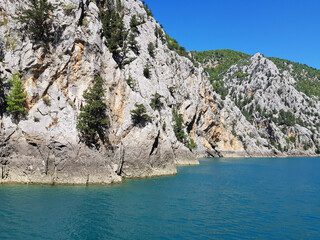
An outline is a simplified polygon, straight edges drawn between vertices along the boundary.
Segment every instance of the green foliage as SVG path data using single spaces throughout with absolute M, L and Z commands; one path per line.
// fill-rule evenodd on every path
M 131 33 L 130 35 L 129 33 L 128 41 L 128 45 L 131 50 L 137 55 L 139 55 L 140 47 L 137 41 L 136 40 L 137 35 L 133 33 Z
M 130 111 L 133 122 L 135 126 L 143 127 L 149 122 L 152 120 L 151 115 L 150 117 L 147 113 L 146 115 L 146 109 L 144 105 L 142 104 L 138 104 L 136 103 L 135 105 L 136 109 Z
M 89 146 L 98 146 L 98 140 L 101 139 L 104 143 L 104 133 L 106 129 L 107 129 L 109 125 L 109 121 L 108 117 L 106 113 L 107 106 L 104 101 L 104 96 L 105 90 L 103 86 L 104 80 L 100 76 L 95 78 L 94 85 L 84 92 L 83 97 L 85 99 L 86 105 L 80 108 L 80 112 L 81 111 L 78 117 L 78 122 L 77 129 L 79 130 L 81 139 L 83 141 Z
M 296 119 L 293 113 L 289 111 L 285 112 L 282 108 L 279 113 L 279 116 L 277 122 L 278 120 L 278 124 L 283 125 L 292 126 L 296 123 Z
M 152 96 L 150 106 L 155 110 L 161 110 L 161 109 L 163 106 L 164 105 L 162 101 L 161 102 L 161 98 L 163 98 L 163 96 L 158 93 L 154 93 L 156 94 L 152 94 Z
M 148 50 L 149 54 L 153 59 L 155 56 L 155 52 L 154 54 L 155 48 L 155 47 L 153 43 L 151 41 L 148 45 Z
M 133 15 L 130 20 L 130 25 L 131 31 L 136 32 L 138 32 L 138 28 L 137 27 L 142 24 L 141 23 L 140 20 L 139 22 L 136 15 Z
M 134 90 L 136 82 L 130 75 L 128 79 L 126 79 L 126 81 L 127 83 L 132 90 Z
M 205 66 L 209 63 L 216 63 L 212 66 L 208 66 L 204 69 L 210 74 L 210 80 L 213 86 L 215 92 L 222 96 L 223 101 L 228 93 L 228 89 L 224 85 L 224 83 L 222 79 L 224 75 L 229 69 L 233 65 L 237 63 L 241 60 L 247 60 L 250 56 L 244 53 L 231 50 L 212 50 L 210 51 L 206 51 L 200 52 L 192 51 L 192 56 L 194 60 L 199 62 Z M 238 72 L 236 76 L 240 79 L 244 78 L 247 75 L 241 72 Z
M 190 140 L 186 142 L 186 147 L 190 149 L 190 150 L 194 150 L 197 149 L 197 145 L 194 141 L 194 140 L 190 138 Z
M 279 70 L 282 71 L 286 71 L 290 72 L 293 77 L 298 80 L 296 85 L 296 89 L 301 92 L 305 93 L 308 97 L 315 96 L 320 97 L 320 70 L 318 69 L 307 66 L 307 65 L 294 62 L 288 60 L 271 57 L 269 59 L 274 63 L 275 63 Z
M 146 78 L 150 79 L 151 78 L 151 74 L 149 65 L 146 65 L 144 68 L 143 73 Z
M 11 86 L 11 91 L 7 97 L 6 95 L 6 100 L 7 106 L 6 110 L 13 116 L 15 120 L 18 120 L 22 118 L 20 117 L 25 117 L 26 113 L 25 109 L 24 107 L 27 94 L 23 92 L 23 89 L 22 80 L 20 76 L 20 73 L 17 73 L 13 74 L 11 79 L 8 81 Z
M 216 66 L 214 66 L 206 68 L 206 70 L 209 74 L 212 82 L 217 81 L 222 79 L 224 74 L 228 71 L 231 66 L 237 63 L 241 60 L 244 60 L 249 59 L 250 55 L 240 52 L 227 49 L 221 49 L 223 50 L 218 50 L 204 51 L 200 52 L 192 51 L 192 55 L 194 59 L 204 65 L 210 63 L 208 62 L 215 63 L 216 63 Z
M 169 49 L 173 51 L 174 51 L 181 56 L 183 56 L 189 58 L 188 53 L 186 51 L 184 47 L 180 46 L 176 40 L 172 38 L 167 34 L 166 35 L 166 39 L 168 46 Z
M 217 80 L 219 81 L 213 81 L 211 82 L 213 87 L 214 91 L 220 95 L 221 95 L 222 100 L 225 100 L 225 96 L 226 97 L 228 93 L 228 89 L 224 86 L 224 82 L 221 80 Z
M 144 5 L 144 8 L 146 12 L 148 17 L 151 16 L 149 17 L 153 17 L 153 13 L 152 12 L 149 8 L 147 4 L 143 1 L 142 1 Z
M 62 5 L 64 9 L 64 13 L 67 15 L 71 15 L 71 13 L 77 8 L 73 5 L 70 5 L 64 4 Z
M 193 139 L 188 139 L 188 137 L 185 133 L 184 128 L 185 128 L 182 115 L 178 113 L 177 109 L 175 108 L 174 107 L 172 111 L 174 124 L 173 128 L 175 135 L 178 141 L 182 143 L 188 148 L 191 150 L 198 148 Z
M 51 39 L 51 31 L 53 19 L 53 15 L 52 12 L 55 8 L 51 3 L 46 0 L 28 0 L 27 8 L 23 9 L 19 15 L 15 19 L 20 22 L 27 25 L 27 31 L 30 35 L 33 40 L 41 41 L 43 44 L 47 44 L 47 41 Z
M 175 123 L 173 127 L 174 132 L 177 139 L 179 141 L 183 143 L 187 142 L 186 141 L 186 135 L 184 129 L 184 125 L 182 115 L 178 113 L 178 112 L 174 107 L 173 112 L 173 119 Z
M 297 90 L 304 93 L 308 96 L 310 97 L 315 96 L 320 97 L 320 81 L 318 80 L 299 80 L 298 82 L 297 80 L 296 88 Z
M 156 37 L 161 40 L 162 44 L 165 44 L 166 40 L 166 39 L 163 32 L 162 28 L 161 28 L 157 26 L 156 25 L 154 32 Z
M 121 1 L 117 0 L 117 7 L 108 6 L 107 10 L 100 9 L 100 16 L 103 27 L 103 33 L 106 39 L 107 45 L 109 50 L 112 54 L 113 58 L 117 63 L 120 68 L 133 61 L 133 58 L 128 58 L 127 56 L 129 48 L 133 50 L 138 55 L 139 47 L 137 41 L 135 40 L 136 34 L 129 34 L 128 30 L 125 27 L 123 20 L 124 15 L 122 12 L 122 8 Z

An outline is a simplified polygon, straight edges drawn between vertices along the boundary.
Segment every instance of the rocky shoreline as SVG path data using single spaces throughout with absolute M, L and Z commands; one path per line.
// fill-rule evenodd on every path
M 0 5 L 0 24 L 0 36 L 7 36 L 0 40 L 1 55 L 0 70 L 0 103 L 4 103 L 11 92 L 9 81 L 18 73 L 26 97 L 24 103 L 25 117 L 16 120 L 10 112 L 0 107 L 0 183 L 83 184 L 109 184 L 121 182 L 122 178 L 137 178 L 177 174 L 176 165 L 198 165 L 197 156 L 229 157 L 272 156 L 276 157 L 294 154 L 311 155 L 318 151 L 320 119 L 311 113 L 320 112 L 320 103 L 313 98 L 307 97 L 294 88 L 295 80 L 287 71 L 282 72 L 269 60 L 258 53 L 237 65 L 233 65 L 223 77 L 228 94 L 223 96 L 215 91 L 209 75 L 201 64 L 193 59 L 191 54 L 185 51 L 169 37 L 142 1 L 131 0 L 121 1 L 105 1 L 69 0 L 57 6 L 48 13 L 52 18 L 51 31 L 55 38 L 44 46 L 26 32 L 26 25 L 13 18 L 23 8 L 27 6 L 27 1 L 1 0 Z M 105 113 L 108 117 L 108 125 L 95 147 L 86 145 L 81 137 L 78 126 L 81 109 L 88 104 L 84 96 L 85 92 L 93 86 L 97 77 L 103 79 L 103 101 L 106 106 Z M 107 33 L 113 25 L 111 19 L 102 19 L 103 16 L 113 16 L 122 28 L 117 30 L 129 33 L 123 45 L 114 50 Z M 291 112 L 290 108 L 300 110 L 295 113 L 301 124 L 277 125 L 269 119 L 277 119 L 282 109 Z M 144 112 L 147 121 L 137 125 L 133 115 L 138 105 Z M 250 111 L 255 118 L 247 118 Z M 54 0 L 48 2 L 55 4 Z

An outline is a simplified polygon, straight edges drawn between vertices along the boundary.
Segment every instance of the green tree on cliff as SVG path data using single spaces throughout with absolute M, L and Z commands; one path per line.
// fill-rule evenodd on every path
M 22 23 L 27 25 L 27 31 L 31 36 L 32 39 L 40 41 L 45 44 L 47 43 L 51 36 L 50 32 L 51 30 L 53 17 L 52 12 L 55 8 L 51 3 L 46 0 L 28 0 L 27 8 L 21 10 L 21 12 L 15 19 Z
M 85 99 L 86 105 L 80 108 L 80 112 L 81 111 L 78 117 L 78 123 L 77 128 L 80 132 L 82 142 L 83 141 L 89 146 L 97 146 L 99 138 L 104 143 L 104 133 L 106 129 L 107 129 L 109 125 L 109 121 L 108 117 L 106 113 L 107 106 L 104 100 L 104 96 L 105 90 L 103 87 L 104 80 L 100 76 L 95 78 L 94 85 L 84 92 L 83 97 Z
M 6 100 L 7 106 L 6 110 L 14 117 L 14 119 L 18 120 L 25 116 L 26 112 L 24 107 L 27 94 L 23 92 L 23 88 L 22 81 L 20 74 L 21 73 L 16 73 L 14 74 L 13 74 L 11 79 L 8 81 L 11 86 L 11 91 L 7 97 L 6 95 Z

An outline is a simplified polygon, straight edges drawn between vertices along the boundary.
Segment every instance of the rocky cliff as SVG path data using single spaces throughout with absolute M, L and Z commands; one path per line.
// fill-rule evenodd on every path
M 250 125 L 250 129 L 245 128 L 239 124 L 245 120 L 240 121 L 235 118 L 228 122 L 233 127 L 233 135 L 241 140 L 247 153 L 252 156 L 269 155 L 278 155 L 282 156 L 295 155 L 310 155 L 319 154 L 320 148 L 320 119 L 319 117 L 320 105 L 319 99 L 320 95 L 319 70 L 311 68 L 307 66 L 285 60 L 273 58 L 266 58 L 262 54 L 258 53 L 253 56 L 228 50 L 215 51 L 200 53 L 194 53 L 195 58 L 197 58 L 211 75 L 211 81 L 216 90 L 221 94 L 226 103 L 233 102 L 235 106 L 232 111 L 239 111 L 239 115 L 244 116 L 246 120 Z M 224 69 L 217 69 L 219 65 L 224 65 Z M 231 67 L 227 66 L 234 61 Z
M 0 121 L 0 160 L 1 168 L 0 183 L 12 182 L 62 184 L 112 183 L 128 177 L 145 177 L 172 174 L 176 174 L 176 164 L 198 164 L 197 156 L 269 156 L 293 154 L 314 154 L 319 144 L 319 118 L 301 114 L 300 110 L 319 113 L 319 101 L 305 96 L 292 87 L 295 81 L 289 72 L 280 72 L 271 61 L 258 54 L 249 59 L 243 64 L 236 64 L 224 75 L 224 82 L 229 90 L 226 97 L 216 92 L 212 86 L 209 74 L 187 54 L 182 54 L 170 47 L 170 39 L 153 17 L 149 9 L 140 1 L 133 0 L 111 1 L 67 0 L 62 4 L 58 1 L 49 1 L 56 6 L 50 13 L 52 20 L 49 31 L 52 38 L 44 46 L 27 34 L 28 26 L 15 18 L 27 5 L 27 1 L 2 0 L 0 4 L 0 43 L 3 47 L 0 69 L 3 80 L 3 96 L 11 92 L 8 81 L 14 73 L 20 72 L 27 97 L 25 103 L 26 117 L 16 122 L 10 113 L 2 111 Z M 81 141 L 77 127 L 80 108 L 86 104 L 83 94 L 93 83 L 98 75 L 104 79 L 106 110 L 110 122 L 105 134 L 105 141 L 99 143 L 99 148 L 88 146 Z M 296 106 L 295 117 L 309 125 L 281 125 L 262 116 L 257 108 L 258 104 L 276 119 L 281 109 L 288 111 Z M 119 28 L 128 34 L 114 46 L 106 33 L 110 27 L 102 17 L 118 15 Z M 136 109 L 136 104 L 142 104 L 151 119 L 142 125 L 136 125 L 132 117 L 132 110 Z M 161 94 L 161 108 L 156 108 L 151 104 L 155 94 Z M 182 116 L 182 136 L 177 134 L 178 116 Z M 239 105 L 240 97 L 251 99 L 243 105 Z M 250 112 L 251 107 L 254 120 L 250 119 L 244 111 Z M 282 89 L 283 95 L 275 98 L 278 89 Z M 246 75 L 239 78 L 239 71 Z

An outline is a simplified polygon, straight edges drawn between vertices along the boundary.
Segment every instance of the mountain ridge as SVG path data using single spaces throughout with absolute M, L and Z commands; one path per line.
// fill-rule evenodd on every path
M 319 153 L 319 118 L 315 115 L 320 109 L 319 101 L 298 91 L 295 86 L 296 80 L 287 69 L 281 73 L 274 63 L 260 54 L 251 56 L 238 52 L 228 52 L 233 58 L 218 71 L 214 70 L 216 59 L 212 59 L 210 64 L 205 65 L 197 60 L 194 52 L 187 53 L 174 39 L 169 37 L 155 19 L 145 3 L 133 0 L 119 1 L 106 1 L 69 0 L 58 6 L 50 13 L 53 17 L 51 33 L 55 37 L 44 46 L 25 33 L 25 25 L 12 18 L 27 1 L 18 1 L 14 3 L 4 0 L 0 5 L 0 34 L 5 37 L 0 70 L 3 84 L 0 88 L 1 102 L 13 91 L 8 84 L 14 73 L 20 72 L 24 90 L 27 95 L 25 103 L 26 117 L 17 121 L 4 108 L 0 118 L 1 177 L 0 183 L 20 182 L 27 183 L 67 184 L 113 183 L 119 182 L 124 178 L 157 176 L 177 173 L 176 166 L 182 164 L 199 164 L 197 157 L 209 156 L 234 157 L 313 155 Z M 104 81 L 104 99 L 109 122 L 107 129 L 97 139 L 96 147 L 86 145 L 77 126 L 82 108 L 88 104 L 83 94 L 94 86 L 95 80 L 99 75 Z M 110 31 L 119 34 L 110 36 Z

